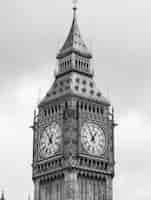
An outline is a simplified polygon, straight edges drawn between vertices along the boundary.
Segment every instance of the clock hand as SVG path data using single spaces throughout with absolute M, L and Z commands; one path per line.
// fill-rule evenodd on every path
M 46 129 L 46 134 L 49 140 L 49 135 Z
M 91 135 L 92 138 L 93 136 L 93 134 L 90 128 L 91 127 L 88 127 L 90 135 Z
M 53 133 L 52 135 L 51 133 L 51 136 L 49 138 L 49 142 L 52 144 Z
M 92 137 L 92 141 L 95 142 L 96 134 L 97 136 L 97 132 L 96 130 Z
M 91 141 L 94 142 L 95 142 L 95 134 L 94 136 L 93 131 L 91 131 L 90 127 L 89 130 L 91 137 Z
M 55 133 L 53 130 L 51 133 L 51 135 L 49 139 L 51 144 L 53 143 L 53 140 Z
M 96 138 L 97 133 L 95 130 L 94 138 L 95 136 Z
M 91 135 L 91 141 L 94 142 L 95 141 L 95 137 L 92 133 Z
M 52 139 L 53 135 L 51 135 L 53 134 L 49 135 L 47 130 L 46 129 L 46 134 L 48 138 L 50 144 L 52 144 Z

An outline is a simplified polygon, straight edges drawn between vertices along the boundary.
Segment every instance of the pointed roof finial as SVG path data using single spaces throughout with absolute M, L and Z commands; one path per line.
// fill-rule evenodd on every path
M 78 0 L 73 0 L 72 3 L 73 3 L 73 7 L 74 17 L 76 16 L 76 13 Z
M 73 5 L 73 9 L 77 9 L 77 6 L 78 0 L 74 0 L 72 1 Z

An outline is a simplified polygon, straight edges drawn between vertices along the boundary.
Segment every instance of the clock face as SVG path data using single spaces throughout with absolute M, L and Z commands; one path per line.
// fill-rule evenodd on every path
M 39 146 L 40 152 L 40 156 L 46 158 L 51 156 L 55 154 L 58 150 L 61 143 L 61 129 L 57 123 L 55 122 L 54 121 L 51 125 L 46 127 L 43 131 L 40 138 Z
M 104 132 L 102 128 L 96 124 L 94 123 L 85 123 L 82 128 L 81 131 L 81 141 L 84 147 L 87 152 L 93 155 L 99 156 L 105 152 L 105 146 L 106 144 Z

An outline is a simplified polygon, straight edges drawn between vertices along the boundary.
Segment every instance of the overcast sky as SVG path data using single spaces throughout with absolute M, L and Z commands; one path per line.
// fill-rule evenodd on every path
M 151 108 L 150 104 L 151 100 L 151 15 L 151 4 L 150 0 L 116 0 L 96 1 L 80 0 L 78 7 L 78 20 L 82 34 L 93 53 L 93 66 L 95 70 L 95 79 L 98 86 L 101 90 L 111 101 L 115 108 L 116 119 L 119 125 L 115 132 L 116 164 L 116 173 L 114 181 L 114 199 L 131 200 L 151 200 L 151 171 Z M 33 115 L 33 111 L 39 99 L 49 88 L 53 80 L 53 74 L 56 64 L 55 56 L 66 37 L 70 27 L 72 19 L 71 0 L 66 0 L 62 1 L 58 0 L 0 0 L 0 94 L 0 122 L 1 126 L 0 137 L 0 189 L 4 189 L 8 200 L 27 200 L 28 193 L 33 196 L 31 175 L 32 151 L 32 131 L 28 128 L 32 123 Z

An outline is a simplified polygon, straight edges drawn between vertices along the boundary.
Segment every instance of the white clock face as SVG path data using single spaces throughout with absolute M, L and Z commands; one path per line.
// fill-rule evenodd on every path
M 39 148 L 40 150 L 40 155 L 41 157 L 45 157 L 46 158 L 51 156 L 55 154 L 58 150 L 61 143 L 61 129 L 57 123 L 55 122 L 54 121 L 51 125 L 46 127 L 43 131 L 40 138 Z
M 105 152 L 105 146 L 106 144 L 104 132 L 102 128 L 96 124 L 94 123 L 85 123 L 82 128 L 81 131 L 81 141 L 84 147 L 87 152 L 93 155 L 99 156 Z

